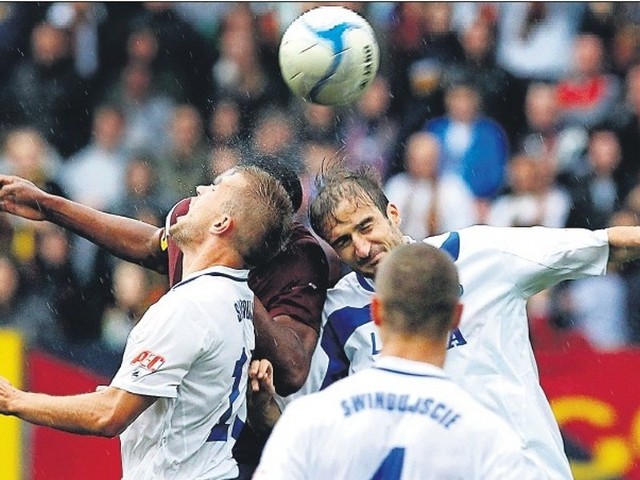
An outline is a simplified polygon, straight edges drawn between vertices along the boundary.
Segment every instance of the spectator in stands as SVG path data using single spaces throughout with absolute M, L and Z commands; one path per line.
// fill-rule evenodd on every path
M 259 157 L 272 156 L 282 158 L 292 167 L 299 172 L 301 167 L 298 152 L 299 147 L 297 133 L 292 120 L 286 111 L 276 108 L 270 108 L 263 111 L 257 120 L 250 144 L 251 151 L 255 157 Z
M 102 338 L 106 345 L 117 353 L 122 354 L 128 336 L 131 330 L 138 322 L 149 306 L 158 299 L 151 299 L 151 284 L 147 276 L 147 271 L 141 266 L 120 260 L 115 266 L 112 278 L 113 301 L 106 308 L 102 318 Z
M 149 150 L 158 156 L 168 145 L 170 119 L 174 107 L 174 103 L 169 96 L 155 90 L 153 74 L 148 65 L 136 63 L 126 65 L 118 80 L 106 89 L 106 102 L 117 105 L 124 113 L 126 128 L 124 135 L 125 146 L 131 151 L 140 150 Z
M 245 138 L 241 136 L 241 113 L 237 103 L 228 99 L 224 99 L 215 104 L 210 115 L 208 127 L 208 132 L 212 146 L 232 146 L 246 149 Z
M 616 173 L 616 180 L 621 190 L 622 197 L 626 195 L 640 180 L 640 163 L 638 159 L 640 155 L 640 64 L 636 64 L 629 69 L 626 78 L 626 94 L 624 102 L 620 105 L 615 118 L 619 133 L 622 152 L 621 164 Z
M 486 115 L 494 119 L 509 131 L 509 137 L 513 138 L 514 129 L 518 122 L 513 120 L 523 113 L 511 98 L 510 80 L 505 70 L 498 66 L 495 59 L 495 43 L 493 25 L 481 19 L 477 19 L 464 29 L 460 36 L 464 56 L 458 61 L 453 63 L 446 69 L 445 80 L 447 84 L 455 84 L 467 79 L 471 80 L 477 89 Z
M 574 176 L 570 178 L 569 185 L 572 207 L 567 223 L 568 227 L 578 227 L 595 229 L 604 228 L 609 225 L 611 217 L 619 208 L 623 199 L 620 194 L 620 190 L 613 176 L 621 161 L 621 148 L 617 135 L 613 130 L 599 126 L 591 132 L 587 154 L 582 158 L 581 170 L 576 172 Z
M 374 168 L 381 178 L 387 178 L 392 157 L 392 150 L 396 145 L 396 140 L 398 133 L 398 127 L 393 118 L 389 116 L 389 109 L 391 94 L 387 80 L 379 74 L 356 104 L 356 109 L 344 120 L 344 137 L 346 158 L 350 165 L 369 165 Z
M 573 173 L 588 143 L 588 131 L 579 125 L 567 126 L 560 120 L 558 101 L 555 84 L 535 82 L 528 86 L 525 98 L 524 112 L 526 120 L 526 128 L 520 133 L 517 143 L 518 149 L 528 155 L 540 158 L 553 164 L 560 181 L 565 181 L 565 177 Z
M 202 113 L 213 88 L 210 73 L 216 52 L 214 45 L 209 45 L 198 31 L 174 11 L 174 5 L 169 2 L 144 2 L 142 10 L 136 15 L 132 15 L 130 22 L 131 28 L 138 31 L 142 29 L 153 33 L 157 41 L 157 53 L 152 60 L 151 68 L 154 76 L 160 75 L 164 77 L 173 79 L 173 86 L 165 93 L 177 103 L 184 102 L 196 106 Z M 129 63 L 136 63 L 130 59 Z
M 97 209 L 103 209 L 108 205 L 120 199 L 123 193 L 125 181 L 125 170 L 129 159 L 127 150 L 124 144 L 124 133 L 127 127 L 123 113 L 120 109 L 112 105 L 103 105 L 96 109 L 93 120 L 91 143 L 68 159 L 61 170 L 59 177 L 61 184 L 68 195 L 74 200 Z
M 315 141 L 323 143 L 331 143 L 338 144 L 342 136 L 340 131 L 341 121 L 334 107 L 321 105 L 305 101 L 300 101 L 299 104 L 302 111 L 302 121 L 299 126 L 300 132 L 300 139 L 304 141 Z
M 620 87 L 618 79 L 614 76 L 604 72 L 604 47 L 600 38 L 592 34 L 581 34 L 576 39 L 572 56 L 572 70 L 558 82 L 557 89 L 561 119 L 567 124 L 573 124 L 591 128 L 608 120 L 620 96 Z
M 496 199 L 491 206 L 487 220 L 487 224 L 504 227 L 527 226 L 564 227 L 568 216 L 571 205 L 570 197 L 564 188 L 556 184 L 553 165 L 547 159 L 535 157 L 524 154 L 518 154 L 510 160 L 507 168 L 508 172 L 507 192 Z
M 159 181 L 161 177 L 158 172 L 157 162 L 150 154 L 138 152 L 131 156 L 126 166 L 123 195 L 115 202 L 107 206 L 108 211 L 116 214 L 138 219 L 154 225 L 161 226 L 166 215 L 177 199 L 168 192 L 165 186 L 166 181 Z
M 290 97 L 289 91 L 284 88 L 278 88 L 281 80 L 276 81 L 268 74 L 263 65 L 259 53 L 259 48 L 253 23 L 232 21 L 237 15 L 244 16 L 243 10 L 249 7 L 239 3 L 229 13 L 223 26 L 219 44 L 220 55 L 214 64 L 212 73 L 217 95 L 221 98 L 228 98 L 237 103 L 241 114 L 241 137 L 245 138 L 249 136 L 262 109 L 268 106 L 284 106 Z
M 169 191 L 175 199 L 195 195 L 194 186 L 201 184 L 206 176 L 206 170 L 208 162 L 208 150 L 205 139 L 203 121 L 197 109 L 191 105 L 182 104 L 175 108 L 171 116 L 169 131 L 169 143 L 165 151 L 161 153 L 159 163 L 162 178 L 166 179 L 165 183 Z
M 35 345 L 39 335 L 46 332 L 50 333 L 55 329 L 55 325 L 51 309 L 40 299 L 35 291 L 22 288 L 22 278 L 17 261 L 11 257 L 4 255 L 0 255 L 0 328 L 13 328 L 18 330 L 22 335 L 27 347 L 31 347 Z
M 8 132 L 4 142 L 0 167 L 0 172 L 18 175 L 29 180 L 44 190 L 48 192 L 60 195 L 63 191 L 57 178 L 61 162 L 51 147 L 37 130 L 30 128 L 18 128 Z M 33 260 L 35 252 L 37 226 L 32 222 L 13 217 L 8 219 L 13 231 L 11 237 L 7 243 L 8 249 L 19 262 L 29 262 Z
M 86 143 L 89 133 L 87 128 L 89 117 L 85 101 L 82 82 L 74 70 L 69 51 L 69 40 L 65 31 L 45 22 L 38 25 L 31 33 L 31 55 L 23 59 L 8 75 L 8 81 L 1 98 L 6 115 L 2 122 L 9 126 L 31 125 L 41 133 L 56 149 L 64 157 L 70 155 Z
M 485 204 L 496 196 L 503 184 L 509 148 L 505 132 L 498 123 L 482 114 L 480 99 L 477 89 L 471 83 L 461 83 L 448 88 L 445 95 L 446 115 L 429 121 L 424 128 L 425 131 L 434 134 L 441 144 L 442 148 L 441 171 L 461 176 L 468 186 L 479 204 Z M 482 221 L 483 215 L 477 218 Z
M 100 61 L 102 28 L 107 17 L 107 11 L 104 4 L 97 2 L 55 2 L 47 9 L 47 18 L 49 22 L 59 28 L 65 29 L 68 33 L 70 41 L 70 49 L 75 71 L 82 79 L 87 81 L 89 85 L 100 70 Z
M 77 202 L 99 209 L 104 209 L 121 199 L 124 193 L 126 166 L 129 159 L 124 143 L 125 121 L 123 114 L 118 108 L 110 105 L 103 105 L 95 111 L 92 129 L 93 133 L 92 142 L 69 159 L 60 171 L 59 180 L 68 197 Z M 91 283 L 96 275 L 96 263 L 98 248 L 89 241 L 78 236 L 73 237 L 73 264 L 76 275 L 85 284 Z
M 500 17 L 498 22 L 497 55 L 498 64 L 514 77 L 527 82 L 533 80 L 559 80 L 567 71 L 567 59 L 572 57 L 573 42 L 580 26 L 585 6 L 579 3 L 523 2 L 508 2 L 500 5 Z
M 451 4 L 443 2 L 400 2 L 396 4 L 389 29 L 390 40 L 389 55 L 391 66 L 389 70 L 390 78 L 390 89 L 393 101 L 392 111 L 399 111 L 403 123 L 402 128 L 408 132 L 412 132 L 420 128 L 427 119 L 440 115 L 444 112 L 442 83 L 443 75 L 448 65 L 463 57 L 462 49 L 451 23 Z
M 449 172 L 441 174 L 439 169 L 440 155 L 440 142 L 434 135 L 424 132 L 418 132 L 409 137 L 404 157 L 405 172 L 399 173 L 390 178 L 384 189 L 389 201 L 395 204 L 403 212 L 400 227 L 404 233 L 414 238 L 421 238 L 472 225 L 475 221 L 475 209 L 474 198 L 464 180 L 459 176 Z

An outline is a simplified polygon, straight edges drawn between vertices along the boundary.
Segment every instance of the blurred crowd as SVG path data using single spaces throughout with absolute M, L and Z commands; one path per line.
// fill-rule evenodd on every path
M 379 76 L 356 104 L 333 108 L 314 105 L 292 96 L 280 76 L 277 59 L 279 39 L 290 22 L 315 3 L 265 2 L 189 3 L 16 2 L 0 4 L 0 172 L 22 176 L 44 189 L 99 209 L 140 219 L 159 226 L 174 203 L 248 155 L 274 154 L 285 158 L 300 172 L 306 201 L 313 193 L 313 178 L 324 160 L 343 156 L 351 165 L 371 165 L 385 182 L 388 196 L 402 211 L 402 230 L 416 239 L 478 223 L 497 225 L 603 228 L 613 224 L 639 225 L 640 205 L 640 5 L 636 3 L 464 2 L 460 3 L 366 2 L 340 3 L 362 14 L 373 26 L 382 50 Z M 26 221 L 0 213 L 0 325 L 23 329 L 27 342 L 85 363 L 113 372 L 102 353 L 117 361 L 131 327 L 167 287 L 164 278 L 122 261 L 50 223 Z M 575 329 L 598 349 L 612 349 L 640 343 L 640 267 L 633 264 L 612 268 L 606 276 L 564 284 L 533 299 L 531 317 L 559 329 Z M 297 220 L 307 223 L 304 204 Z

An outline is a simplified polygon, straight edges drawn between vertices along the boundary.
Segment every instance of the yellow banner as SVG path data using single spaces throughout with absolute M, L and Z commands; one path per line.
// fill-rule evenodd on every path
M 0 416 L 0 479 L 7 480 L 19 480 L 21 476 L 21 438 L 20 421 L 14 417 Z M 21 337 L 16 331 L 0 329 L 0 376 L 4 377 L 17 387 L 22 388 L 23 349 Z

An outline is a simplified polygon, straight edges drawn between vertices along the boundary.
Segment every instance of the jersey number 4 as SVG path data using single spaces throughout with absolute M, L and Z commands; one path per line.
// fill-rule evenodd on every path
M 372 477 L 371 480 L 398 480 L 401 478 L 404 460 L 405 449 L 400 447 L 392 449 L 385 458 Z

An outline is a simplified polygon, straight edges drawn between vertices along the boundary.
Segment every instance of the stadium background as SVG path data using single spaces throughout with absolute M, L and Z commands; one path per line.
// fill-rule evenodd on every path
M 600 228 L 614 224 L 637 224 L 640 211 L 640 75 L 639 58 L 640 6 L 636 3 L 397 3 L 391 2 L 341 3 L 363 14 L 376 30 L 382 53 L 379 78 L 359 103 L 335 109 L 313 106 L 291 96 L 278 74 L 277 47 L 281 33 L 310 3 L 0 3 L 0 172 L 22 175 L 43 188 L 107 211 L 135 217 L 159 225 L 171 204 L 246 154 L 279 154 L 299 170 L 307 197 L 313 193 L 311 180 L 323 158 L 345 154 L 352 164 L 371 164 L 386 182 L 405 172 L 406 145 L 416 131 L 430 131 L 441 149 L 420 162 L 439 161 L 443 171 L 459 162 L 500 172 L 491 184 L 458 174 L 471 201 L 414 228 L 432 233 L 470 221 L 500 225 L 538 225 Z M 0 374 L 22 387 L 59 394 L 87 391 L 108 380 L 115 371 L 128 330 L 166 287 L 164 279 L 114 258 L 50 224 L 24 221 L 0 214 Z M 640 395 L 637 391 L 640 330 L 640 269 L 635 263 L 590 281 L 568 283 L 534 298 L 530 305 L 531 333 L 543 383 L 563 432 L 576 479 L 640 479 Z M 69 435 L 0 417 L 0 480 L 120 478 L 118 441 Z M 446 208 L 453 195 L 443 174 L 435 174 Z M 491 152 L 470 147 L 473 135 L 482 135 L 481 146 L 496 145 Z M 459 118 L 465 109 L 472 111 L 470 121 Z M 474 98 L 480 98 L 481 110 L 473 113 Z M 412 179 L 422 174 L 409 168 Z M 342 271 L 334 261 L 335 276 Z

